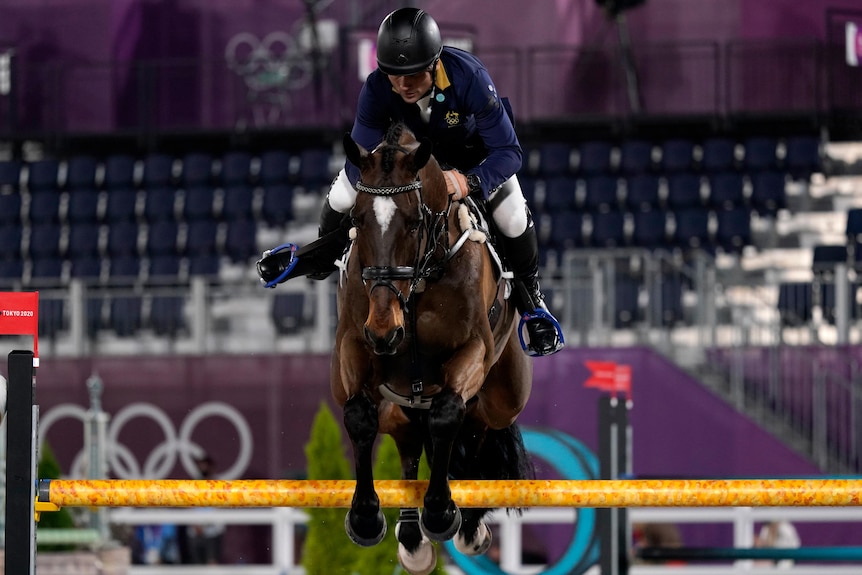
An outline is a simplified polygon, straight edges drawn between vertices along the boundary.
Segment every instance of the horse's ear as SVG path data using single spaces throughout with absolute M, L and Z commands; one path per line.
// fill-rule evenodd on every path
M 431 140 L 427 138 L 421 138 L 419 147 L 413 152 L 413 163 L 414 167 L 417 171 L 426 165 L 431 156 L 433 148 L 433 144 Z
M 350 133 L 348 132 L 344 134 L 343 141 L 343 145 L 347 159 L 353 164 L 358 167 L 360 166 L 360 162 L 363 156 L 367 155 L 367 151 L 354 141 Z

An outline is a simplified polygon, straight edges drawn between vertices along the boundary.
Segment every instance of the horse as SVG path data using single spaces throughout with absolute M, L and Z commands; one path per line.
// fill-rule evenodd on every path
M 366 547 L 381 542 L 387 527 L 373 483 L 372 450 L 379 432 L 393 436 L 400 456 L 402 480 L 416 480 L 423 448 L 428 458 L 431 473 L 421 509 L 401 508 L 396 528 L 399 562 L 410 574 L 425 575 L 437 564 L 434 542 L 452 540 L 459 551 L 473 555 L 486 552 L 491 543 L 491 532 L 481 518 L 491 509 L 460 509 L 452 499 L 448 479 L 523 479 L 535 476 L 516 421 L 527 402 L 532 386 L 532 359 L 522 351 L 517 334 L 517 309 L 507 296 L 503 271 L 479 230 L 461 202 L 453 202 L 429 140 L 419 141 L 405 125 L 394 124 L 374 151 L 365 150 L 347 134 L 344 138 L 345 155 L 360 171 L 355 204 L 351 212 L 350 243 L 343 261 L 337 299 L 338 319 L 331 363 L 331 392 L 342 410 L 343 423 L 353 447 L 356 485 L 344 525 L 351 541 Z

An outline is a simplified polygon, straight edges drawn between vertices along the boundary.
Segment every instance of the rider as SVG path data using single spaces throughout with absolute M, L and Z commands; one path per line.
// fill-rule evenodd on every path
M 434 157 L 444 166 L 448 189 L 455 201 L 469 196 L 485 201 L 494 221 L 503 252 L 521 289 L 516 290 L 519 311 L 525 315 L 530 354 L 547 355 L 562 349 L 563 340 L 559 325 L 547 309 L 538 282 L 538 243 L 530 212 L 516 176 L 522 161 L 522 151 L 514 127 L 508 100 L 499 96 L 485 66 L 471 53 L 443 45 L 438 25 L 432 17 L 419 8 L 399 8 L 387 16 L 379 27 L 377 43 L 377 69 L 369 75 L 361 91 L 351 136 L 359 145 L 370 150 L 380 143 L 389 125 L 396 121 L 403 121 L 418 138 L 428 137 L 433 143 Z M 354 204 L 357 193 L 353 186 L 359 178 L 359 169 L 348 161 L 334 180 L 322 207 L 319 232 L 321 237 L 343 228 L 343 221 Z M 308 275 L 316 279 L 326 278 L 335 268 L 327 263 L 327 268 Z

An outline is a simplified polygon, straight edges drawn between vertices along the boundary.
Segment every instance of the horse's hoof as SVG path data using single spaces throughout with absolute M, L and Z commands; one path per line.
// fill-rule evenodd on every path
M 439 515 L 439 519 L 435 518 L 428 511 L 423 511 L 420 518 L 420 527 L 423 533 L 431 540 L 440 542 L 449 540 L 453 538 L 460 528 L 462 519 L 460 510 L 454 502 L 450 502 L 449 508 L 443 513 Z
M 476 532 L 471 542 L 467 544 L 462 531 L 458 533 L 454 540 L 454 544 L 457 550 L 463 554 L 470 556 L 482 555 L 486 553 L 490 547 L 492 542 L 492 534 L 488 526 L 484 522 L 480 522 Z
M 399 562 L 403 569 L 412 575 L 428 575 L 435 569 L 437 562 L 436 548 L 433 544 L 427 537 L 423 537 L 417 549 L 411 553 L 403 544 L 399 543 L 398 550 L 398 556 Z
M 369 520 L 358 516 L 349 510 L 346 515 L 345 520 L 345 530 L 350 539 L 356 544 L 365 547 L 370 547 L 380 543 L 385 536 L 387 529 L 387 523 L 382 511 L 378 510 L 377 514 L 373 520 L 373 525 L 369 525 Z M 366 530 L 373 533 L 370 535 L 359 532 Z

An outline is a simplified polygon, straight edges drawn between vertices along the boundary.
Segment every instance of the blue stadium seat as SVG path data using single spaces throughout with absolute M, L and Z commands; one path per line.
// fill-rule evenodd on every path
M 634 212 L 632 216 L 633 220 L 632 236 L 631 241 L 632 245 L 648 249 L 658 249 L 667 247 L 668 243 L 667 232 L 667 214 L 662 210 L 651 210 L 649 211 L 640 211 Z
M 708 175 L 709 185 L 709 193 L 707 199 L 707 205 L 714 209 L 725 210 L 745 206 L 745 201 L 744 189 L 745 185 L 743 175 L 738 172 L 716 172 Z
M 218 255 L 214 253 L 193 253 L 188 256 L 188 268 L 190 276 L 208 277 L 213 278 L 218 277 L 220 269 L 220 259 Z
M 576 208 L 578 180 L 572 176 L 560 176 L 546 179 L 544 201 L 542 205 L 542 211 L 548 213 L 554 213 L 558 211 L 570 210 Z
M 220 179 L 223 186 L 243 185 L 247 185 L 251 183 L 251 154 L 244 151 L 232 151 L 224 154 L 221 161 Z
M 779 285 L 779 292 L 777 306 L 782 325 L 786 327 L 801 327 L 806 325 L 813 319 L 813 282 L 784 282 Z
M 131 337 L 137 335 L 143 326 L 142 299 L 140 296 L 121 296 L 110 299 L 109 326 L 118 337 Z
M 93 222 L 80 222 L 69 226 L 68 239 L 66 250 L 66 256 L 71 259 L 75 259 L 90 256 L 98 256 L 100 252 L 100 224 Z
M 649 296 L 650 315 L 653 325 L 666 328 L 675 326 L 684 319 L 683 293 L 684 283 L 683 278 L 677 273 L 670 272 L 661 274 L 655 283 L 649 286 Z
M 213 161 L 210 154 L 198 152 L 194 152 L 185 155 L 182 160 L 181 180 L 184 187 L 188 188 L 204 186 L 209 186 L 213 184 Z
M 44 223 L 35 225 L 30 228 L 29 245 L 28 253 L 31 258 L 60 257 L 61 249 L 60 241 L 61 239 L 61 228 L 54 224 Z
M 640 282 L 635 278 L 625 275 L 618 275 L 615 280 L 614 287 L 614 328 L 621 329 L 629 328 L 642 320 L 642 313 L 639 300 L 640 296 Z
M 136 161 L 132 156 L 125 154 L 108 155 L 105 161 L 104 187 L 108 190 L 123 189 L 132 189 L 136 186 L 135 177 L 135 167 Z
M 715 236 L 715 245 L 727 253 L 740 253 L 744 248 L 752 244 L 751 227 L 751 212 L 748 208 L 739 207 L 730 209 L 716 211 L 717 226 Z
M 107 190 L 106 196 L 106 204 L 104 220 L 113 223 L 121 221 L 134 221 L 137 217 L 137 205 L 138 191 L 132 188 L 115 188 Z
M 182 267 L 180 254 L 172 253 L 163 253 L 149 257 L 148 277 L 151 283 L 158 284 L 183 282 L 185 278 L 181 276 Z
M 147 154 L 143 159 L 142 180 L 142 187 L 146 189 L 173 187 L 175 184 L 173 171 L 174 159 L 171 155 L 160 153 Z
M 19 192 L 14 191 L 0 192 L 0 226 L 15 223 L 19 223 L 21 220 L 22 198 Z
M 227 223 L 226 235 L 223 248 L 224 254 L 228 256 L 231 261 L 238 263 L 245 262 L 251 258 L 255 258 L 260 256 L 261 250 L 258 250 L 256 232 L 256 222 L 251 220 L 235 220 Z
M 612 170 L 611 160 L 612 146 L 610 142 L 596 140 L 598 141 L 587 141 L 580 144 L 579 149 L 579 157 L 578 172 L 582 175 L 586 176 L 610 173 Z
M 820 294 L 820 305 L 823 319 L 831 325 L 835 325 L 837 316 L 837 301 L 836 286 L 834 282 L 825 282 L 819 284 Z M 848 286 L 847 304 L 850 313 L 849 317 L 853 320 L 858 319 L 860 315 L 860 308 L 857 302 L 857 294 L 859 290 L 859 284 L 853 283 Z
M 687 172 L 694 170 L 694 150 L 695 146 L 692 140 L 680 138 L 665 140 L 661 145 L 662 151 L 660 167 L 664 172 Z
M 845 232 L 849 243 L 862 243 L 862 208 L 850 208 L 847 212 L 847 216 Z
M 769 170 L 751 174 L 751 188 L 750 206 L 762 217 L 775 217 L 780 210 L 786 208 L 786 179 L 784 174 L 778 171 Z
M 671 174 L 667 177 L 667 197 L 666 201 L 669 209 L 674 210 L 702 207 L 704 203 L 701 191 L 701 179 L 700 175 L 693 173 L 677 173 Z
M 310 323 L 305 317 L 305 302 L 306 298 L 304 292 L 285 292 L 274 295 L 270 315 L 278 335 L 292 335 L 300 332 Z
M 22 259 L 18 258 L 0 258 L 0 281 L 4 286 L 7 285 L 11 282 L 17 282 L 22 278 L 24 271 L 24 263 Z
M 171 187 L 155 187 L 144 191 L 144 219 L 149 222 L 170 221 L 175 220 L 178 194 L 175 188 Z
M 213 218 L 215 215 L 214 209 L 215 195 L 215 189 L 210 186 L 199 186 L 187 188 L 185 194 L 183 213 L 184 219 L 188 221 Z
M 283 184 L 289 183 L 292 179 L 291 167 L 292 157 L 288 152 L 281 150 L 269 150 L 261 154 L 260 159 L 260 163 L 259 180 L 262 185 Z
M 572 211 L 557 211 L 550 214 L 550 231 L 548 237 L 548 243 L 550 247 L 561 251 L 576 247 L 584 246 L 583 229 L 583 223 L 584 217 L 580 212 Z
M 254 188 L 247 184 L 240 184 L 234 183 L 225 188 L 223 198 L 221 217 L 224 221 L 252 219 L 253 215 Z
M 820 140 L 818 136 L 796 136 L 788 139 L 786 143 L 786 155 L 784 159 L 784 168 L 791 178 L 798 180 L 808 180 L 812 174 L 822 172 L 823 170 Z
M 145 248 L 146 254 L 152 256 L 170 254 L 179 254 L 178 242 L 179 234 L 179 225 L 176 221 L 170 220 L 160 220 L 150 224 L 147 229 Z
M 184 299 L 176 296 L 154 296 L 151 301 L 149 324 L 155 334 L 159 336 L 175 338 L 180 333 L 186 330 L 187 323 L 184 311 Z
M 52 339 L 56 338 L 58 334 L 66 329 L 67 325 L 65 314 L 65 300 L 56 298 L 39 298 L 38 305 L 38 332 L 40 337 L 45 338 Z
M 112 280 L 119 280 L 124 283 L 131 282 L 137 282 L 141 275 L 142 269 L 142 259 L 136 255 L 119 255 L 110 259 L 109 264 L 109 278 Z
M 618 211 L 620 207 L 618 192 L 618 183 L 616 177 L 604 175 L 594 176 L 585 178 L 585 193 L 583 206 L 585 211 L 590 212 L 595 212 Z
M 693 249 L 706 249 L 711 242 L 709 227 L 709 210 L 702 208 L 686 208 L 674 212 L 674 229 L 672 237 L 673 244 L 684 250 Z
M 17 222 L 11 222 L 0 227 L 0 259 L 20 259 L 22 255 L 23 226 Z
M 314 189 L 324 187 L 329 185 L 334 175 L 330 167 L 332 156 L 331 150 L 327 148 L 305 148 L 300 153 L 299 178 L 299 183 L 308 189 Z
M 98 162 L 95 157 L 87 155 L 78 155 L 70 157 L 67 163 L 67 170 L 65 182 L 65 186 L 67 190 L 96 189 L 97 185 L 97 180 Z
M 736 143 L 729 138 L 717 137 L 705 139 L 702 144 L 702 148 L 701 169 L 707 172 L 722 172 L 731 170 L 736 167 L 736 162 L 735 153 Z
M 64 260 L 58 256 L 42 256 L 37 259 L 33 259 L 31 263 L 31 277 L 29 286 L 32 289 L 58 287 L 63 283 Z
M 108 226 L 106 246 L 106 254 L 112 257 L 137 255 L 139 251 L 138 245 L 139 227 L 135 222 L 121 221 L 113 222 Z
M 15 192 L 20 192 L 21 174 L 21 162 L 17 160 L 5 160 L 0 162 L 0 194 Z
M 51 189 L 39 189 L 30 193 L 29 213 L 27 215 L 29 222 L 34 224 L 43 223 L 59 223 L 60 219 L 61 194 L 59 189 L 55 188 Z
M 79 188 L 69 191 L 66 218 L 71 224 L 85 222 L 96 222 L 100 217 L 100 192 L 95 187 L 91 188 Z
M 52 159 L 46 159 L 29 163 L 27 173 L 27 189 L 32 192 L 43 190 L 53 190 L 55 191 L 59 189 L 59 161 Z
M 647 211 L 661 208 L 662 201 L 659 190 L 660 186 L 660 180 L 658 176 L 651 174 L 636 174 L 627 178 L 626 183 L 626 191 L 624 204 L 627 209 L 634 212 L 639 211 Z
M 545 142 L 538 146 L 539 157 L 538 176 L 544 178 L 548 178 L 573 175 L 572 164 L 573 152 L 575 151 L 573 145 L 565 142 Z
M 106 299 L 99 296 L 90 296 L 86 298 L 85 307 L 85 324 L 88 337 L 92 340 L 96 338 L 105 325 L 105 311 Z
M 605 248 L 617 248 L 625 246 L 626 242 L 625 229 L 625 216 L 623 212 L 615 211 L 609 211 L 607 212 L 596 212 L 592 214 L 592 228 L 590 234 L 590 245 L 594 247 Z
M 814 246 L 812 256 L 812 272 L 817 276 L 828 279 L 834 275 L 836 265 L 843 263 L 848 264 L 849 254 L 847 244 L 823 244 Z
M 652 156 L 652 150 L 653 146 L 649 141 L 630 139 L 625 141 L 621 144 L 620 151 L 620 170 L 625 174 L 645 173 L 652 170 L 654 166 Z
M 217 249 L 218 225 L 212 220 L 196 220 L 188 223 L 186 233 L 185 253 L 189 255 L 198 254 L 215 254 Z
M 745 169 L 750 172 L 775 169 L 778 167 L 777 147 L 778 143 L 775 138 L 762 136 L 755 136 L 746 139 L 744 143 L 744 160 L 743 164 Z
M 269 227 L 283 228 L 287 224 L 294 219 L 294 211 L 293 207 L 294 191 L 292 186 L 287 184 L 271 184 L 263 187 L 263 196 L 262 200 L 260 217 Z
M 100 256 L 82 256 L 70 259 L 70 278 L 78 278 L 90 282 L 96 282 L 100 280 L 102 276 L 102 267 L 103 261 Z

